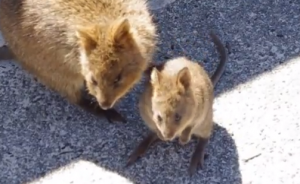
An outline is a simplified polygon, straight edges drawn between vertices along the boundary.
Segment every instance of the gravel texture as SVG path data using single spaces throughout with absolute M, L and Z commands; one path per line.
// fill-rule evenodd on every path
M 300 184 L 299 164 L 300 154 L 299 114 L 298 113 L 300 99 L 299 62 L 300 48 L 300 0 L 255 0 L 251 1 L 231 0 L 170 0 L 158 1 L 152 0 L 151 6 L 158 26 L 161 42 L 155 60 L 161 62 L 169 58 L 185 55 L 203 64 L 211 75 L 218 63 L 218 56 L 207 34 L 212 28 L 227 46 L 230 53 L 225 72 L 215 90 L 216 98 L 214 106 L 216 128 L 206 150 L 209 156 L 205 161 L 204 170 L 199 170 L 192 178 L 187 175 L 189 160 L 196 141 L 182 147 L 177 143 L 161 143 L 149 150 L 145 156 L 130 167 L 124 168 L 128 155 L 148 131 L 137 112 L 137 97 L 142 92 L 141 83 L 121 101 L 118 108 L 128 119 L 128 124 L 110 124 L 102 119 L 98 119 L 71 105 L 57 94 L 47 89 L 36 81 L 13 61 L 0 61 L 0 184 L 49 183 L 69 184 L 118 183 L 161 184 L 165 183 L 186 184 L 190 183 L 227 184 L 264 184 L 268 182 L 275 184 L 279 183 Z

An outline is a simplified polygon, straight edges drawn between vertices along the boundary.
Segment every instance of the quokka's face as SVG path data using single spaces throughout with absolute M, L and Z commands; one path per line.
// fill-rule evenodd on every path
M 86 81 L 88 90 L 91 95 L 95 96 L 100 106 L 104 109 L 112 108 L 118 100 L 122 97 L 141 79 L 142 75 L 146 68 L 147 62 L 142 56 L 130 32 L 130 25 L 126 19 L 122 19 L 116 21 L 106 28 L 102 28 L 98 26 L 94 26 L 88 29 L 81 29 L 77 34 L 80 41 L 81 51 L 80 49 L 81 56 L 80 61 L 82 68 L 82 73 Z
M 153 119 L 159 132 L 158 136 L 166 141 L 170 141 L 180 135 L 187 125 L 193 112 L 191 109 L 195 105 L 193 96 L 191 95 L 189 87 L 190 87 L 190 74 L 187 68 L 185 68 L 178 73 L 176 77 L 165 76 L 157 70 L 155 69 L 152 70 L 150 79 L 153 91 L 153 95 L 151 101 L 153 115 L 152 119 Z

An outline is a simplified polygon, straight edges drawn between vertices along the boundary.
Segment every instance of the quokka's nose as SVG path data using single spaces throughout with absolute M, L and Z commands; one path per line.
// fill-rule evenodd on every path
M 106 100 L 102 101 L 98 101 L 100 106 L 101 106 L 101 108 L 105 110 L 110 109 L 112 104 L 108 101 Z
M 173 139 L 174 135 L 174 132 L 168 131 L 164 131 L 163 134 L 164 138 L 168 140 L 169 140 Z

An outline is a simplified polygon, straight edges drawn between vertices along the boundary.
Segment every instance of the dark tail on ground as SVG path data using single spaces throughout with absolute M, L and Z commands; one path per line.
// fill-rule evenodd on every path
M 213 31 L 209 31 L 211 32 L 209 34 L 213 42 L 214 43 L 219 54 L 220 63 L 219 64 L 216 70 L 213 75 L 212 74 L 211 80 L 214 86 L 215 86 L 221 77 L 224 72 L 226 63 L 228 59 L 228 54 L 227 54 L 225 46 L 222 43 L 219 38 L 215 35 Z

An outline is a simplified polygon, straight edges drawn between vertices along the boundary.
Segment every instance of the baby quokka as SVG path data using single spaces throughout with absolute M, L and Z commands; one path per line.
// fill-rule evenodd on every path
M 207 73 L 198 63 L 191 61 L 184 57 L 179 57 L 168 61 L 163 64 L 150 68 L 148 72 L 149 78 L 145 90 L 140 97 L 139 106 L 140 113 L 144 121 L 151 131 L 131 154 L 127 163 L 129 165 L 136 161 L 137 158 L 146 152 L 150 145 L 160 140 L 167 141 L 171 141 L 178 137 L 181 144 L 185 144 L 189 142 L 192 136 L 197 137 L 198 141 L 196 148 L 192 156 L 188 174 L 193 175 L 196 171 L 199 164 L 203 169 L 204 155 L 204 150 L 212 133 L 213 127 L 213 114 L 214 86 L 222 75 L 227 59 L 227 54 L 224 46 L 215 34 L 211 31 L 210 35 L 220 55 L 220 63 L 214 75 L 210 78 Z

